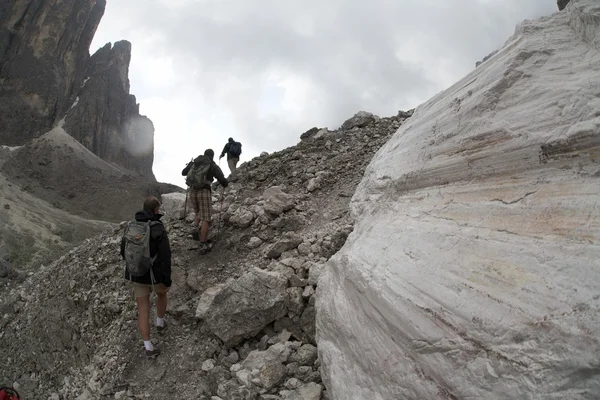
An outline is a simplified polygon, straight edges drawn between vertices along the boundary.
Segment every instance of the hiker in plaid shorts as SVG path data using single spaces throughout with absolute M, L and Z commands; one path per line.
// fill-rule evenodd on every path
M 182 175 L 186 176 L 186 183 L 191 189 L 190 195 L 192 205 L 196 214 L 194 226 L 200 226 L 200 251 L 203 255 L 211 249 L 207 239 L 209 226 L 212 215 L 212 197 L 211 184 L 215 178 L 224 187 L 228 187 L 228 182 L 219 166 L 213 161 L 215 152 L 211 149 L 207 149 L 203 155 L 199 156 L 187 165 L 182 171 Z

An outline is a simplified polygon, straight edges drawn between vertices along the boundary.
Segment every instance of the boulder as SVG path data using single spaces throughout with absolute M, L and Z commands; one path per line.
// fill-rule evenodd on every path
M 342 124 L 341 128 L 345 130 L 349 130 L 357 127 L 360 128 L 364 127 L 370 124 L 375 121 L 377 117 L 373 114 L 365 111 L 361 111 L 356 113 L 353 117 L 347 120 Z
M 322 392 L 322 386 L 314 382 L 310 382 L 293 391 L 288 391 L 282 396 L 282 400 L 320 400 Z M 357 399 L 357 397 L 350 397 L 347 399 Z
M 196 310 L 196 317 L 204 320 L 210 330 L 229 346 L 236 345 L 245 338 L 249 338 L 255 336 L 268 324 L 286 315 L 287 282 L 286 278 L 277 273 L 265 271 L 257 268 L 253 268 L 236 280 L 232 279 L 223 284 L 207 289 L 202 295 Z
M 278 258 L 285 252 L 293 249 L 297 248 L 300 243 L 302 243 L 302 238 L 294 233 L 287 233 L 278 240 L 278 241 L 269 247 L 266 252 L 266 257 L 271 259 Z
M 300 347 L 297 352 L 290 357 L 290 361 L 296 363 L 301 366 L 312 366 L 316 359 L 318 355 L 316 347 L 310 344 L 305 344 Z
M 355 229 L 341 250 L 331 258 L 319 281 L 317 300 L 317 329 L 323 380 L 332 399 L 594 399 L 600 394 L 598 370 L 600 363 L 600 189 L 598 157 L 600 153 L 600 103 L 598 99 L 600 78 L 599 53 L 600 11 L 597 0 L 572 1 L 562 12 L 521 23 L 499 53 L 449 88 L 417 108 L 409 124 L 404 124 L 372 158 L 350 204 Z
M 309 138 L 315 135 L 319 130 L 319 128 L 315 127 L 313 127 L 305 132 L 300 136 L 301 140 L 304 140 Z
M 193 211 L 188 203 L 187 211 L 185 206 L 186 198 L 186 193 L 176 193 L 169 193 L 161 195 L 161 200 L 162 204 L 161 208 L 167 218 L 168 217 L 178 219 L 185 218 L 184 211 L 189 214 Z
M 242 367 L 250 371 L 259 369 L 268 364 L 283 364 L 287 362 L 291 353 L 290 348 L 283 343 L 278 343 L 263 351 L 254 350 L 250 352 L 246 358 L 241 364 Z
M 265 212 L 270 215 L 276 217 L 284 212 L 294 208 L 295 203 L 294 196 L 286 193 L 282 191 L 280 187 L 275 186 L 267 189 L 263 192 L 263 198 L 265 199 L 263 207 Z
M 260 380 L 264 389 L 269 390 L 281 383 L 285 378 L 287 374 L 284 364 L 269 363 L 261 367 L 257 376 Z
M 246 228 L 250 226 L 255 218 L 253 213 L 249 209 L 245 207 L 239 207 L 233 214 L 229 219 L 229 223 L 239 228 Z

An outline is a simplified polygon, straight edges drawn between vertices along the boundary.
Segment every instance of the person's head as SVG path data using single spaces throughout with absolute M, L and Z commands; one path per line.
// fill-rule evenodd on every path
M 208 157 L 212 160 L 214 157 L 214 151 L 211 149 L 207 149 L 206 151 L 205 149 L 204 155 Z
M 155 197 L 153 196 L 149 196 L 145 201 L 143 207 L 144 211 L 145 211 L 152 214 L 158 214 L 161 204 L 159 200 Z
M 229 144 L 230 143 L 234 142 L 234 139 L 230 137 L 228 140 Z

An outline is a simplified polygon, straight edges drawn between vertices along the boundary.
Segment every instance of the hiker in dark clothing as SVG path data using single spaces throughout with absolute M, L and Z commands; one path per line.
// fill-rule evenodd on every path
M 199 226 L 201 220 L 200 237 L 200 251 L 203 255 L 211 249 L 207 239 L 209 226 L 212 216 L 212 196 L 211 185 L 215 177 L 224 188 L 228 186 L 228 181 L 219 167 L 213 160 L 215 152 L 211 149 L 207 149 L 203 155 L 199 156 L 185 167 L 182 172 L 182 175 L 186 176 L 186 182 L 190 187 L 190 196 L 192 205 L 196 214 L 194 226 Z
M 238 161 L 239 163 L 239 158 L 242 152 L 242 147 L 241 143 L 237 142 L 232 138 L 229 138 L 227 143 L 224 147 L 219 159 L 223 158 L 226 153 L 227 155 L 227 159 L 229 168 L 232 175 L 235 173 L 237 166 Z
M 144 344 L 147 357 L 152 358 L 160 355 L 160 350 L 154 347 L 150 340 L 150 294 L 153 290 L 157 293 L 156 311 L 157 317 L 156 324 L 158 333 L 163 335 L 167 327 L 165 316 L 167 305 L 167 293 L 172 283 L 171 276 L 171 251 L 166 229 L 160 220 L 162 216 L 159 212 L 161 204 L 157 198 L 149 196 L 144 203 L 143 210 L 136 213 L 135 220 L 141 222 L 156 221 L 150 228 L 150 257 L 156 257 L 152 265 L 151 271 L 139 277 L 131 276 L 126 267 L 125 274 L 125 279 L 132 281 L 134 296 L 136 300 L 138 311 L 138 325 Z M 125 236 L 121 242 L 121 256 L 125 259 Z

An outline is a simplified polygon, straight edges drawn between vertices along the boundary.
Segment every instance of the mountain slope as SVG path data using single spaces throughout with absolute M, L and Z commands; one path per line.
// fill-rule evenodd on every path
M 65 132 L 61 121 L 56 128 L 15 151 L 0 169 L 3 174 L 13 182 L 18 184 L 37 197 L 44 199 L 56 207 L 87 218 L 107 220 L 117 222 L 129 218 L 146 196 L 150 194 L 158 196 L 163 193 L 182 190 L 175 185 L 148 182 L 145 178 L 116 165 L 103 160 L 90 151 Z
M 302 343 L 314 343 L 314 299 L 315 273 L 341 246 L 352 227 L 349 218 L 349 199 L 372 156 L 411 113 L 402 113 L 392 118 L 364 116 L 346 129 L 333 131 L 323 130 L 290 148 L 254 159 L 240 166 L 236 180 L 226 191 L 222 217 L 214 215 L 211 236 L 215 243 L 211 252 L 204 256 L 197 254 L 198 243 L 190 239 L 191 224 L 177 219 L 184 203 L 174 207 L 165 202 L 165 219 L 173 252 L 173 286 L 169 293 L 168 320 L 171 326 L 163 339 L 153 334 L 163 352 L 155 362 L 144 359 L 136 326 L 136 313 L 127 282 L 123 278 L 123 263 L 119 254 L 120 233 L 109 233 L 93 238 L 28 278 L 22 285 L 13 287 L 0 297 L 0 335 L 0 353 L 11 355 L 12 362 L 3 371 L 8 380 L 17 382 L 24 393 L 34 398 L 63 397 L 101 398 L 127 395 L 189 399 L 208 399 L 217 395 L 224 399 L 243 398 L 256 399 L 261 394 L 296 396 L 300 384 L 321 394 L 319 364 L 316 359 L 301 367 L 288 359 L 285 379 L 267 390 L 261 386 L 240 384 L 231 365 L 246 358 L 250 352 L 267 345 L 265 338 L 275 340 L 289 330 L 285 343 L 298 349 Z M 260 332 L 235 345 L 226 345 L 211 329 L 210 324 L 197 318 L 196 311 L 201 295 L 208 289 L 237 278 L 254 268 L 259 268 L 279 277 L 284 274 L 290 292 L 307 294 L 285 306 L 290 309 L 283 318 L 269 322 Z M 279 207 L 271 196 L 280 190 L 286 193 L 287 205 Z M 281 249 L 281 242 L 292 235 L 300 241 Z M 239 318 L 250 318 L 253 312 L 240 305 Z M 220 210 L 219 192 L 216 188 L 214 210 Z

